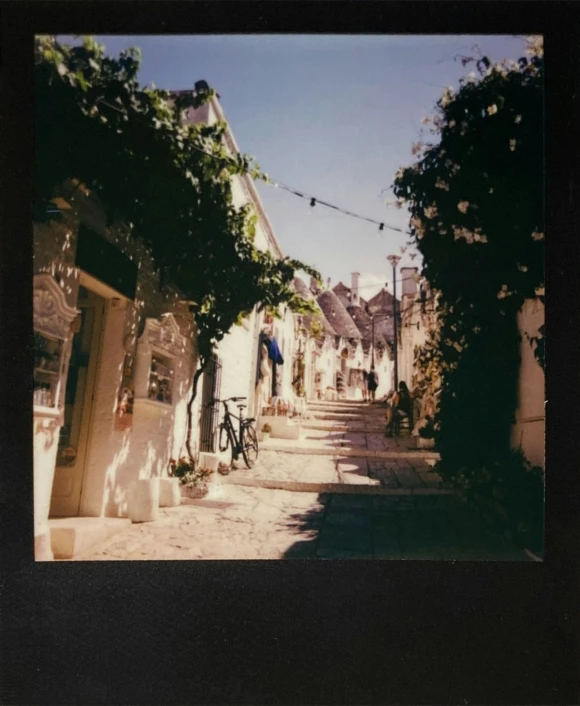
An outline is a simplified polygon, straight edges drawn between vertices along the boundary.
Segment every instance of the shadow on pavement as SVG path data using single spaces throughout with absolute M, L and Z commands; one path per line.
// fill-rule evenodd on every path
M 404 496 L 328 493 L 319 496 L 317 505 L 312 509 L 291 515 L 287 525 L 305 536 L 287 549 L 282 558 L 423 560 L 450 561 L 529 561 L 528 557 L 520 550 L 505 543 L 502 537 L 491 530 L 455 496 Z
M 281 558 L 288 559 L 307 559 L 316 558 L 316 554 L 318 543 L 319 533 L 323 525 L 326 512 L 326 507 L 329 501 L 329 494 L 320 494 L 317 498 L 316 502 L 313 506 L 302 512 L 297 512 L 290 515 L 285 522 L 284 526 L 297 532 L 305 537 L 298 540 L 287 549 Z

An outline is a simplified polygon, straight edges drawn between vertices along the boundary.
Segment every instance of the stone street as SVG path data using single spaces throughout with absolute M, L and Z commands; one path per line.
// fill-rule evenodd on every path
M 431 469 L 437 454 L 411 448 L 410 438 L 386 439 L 383 432 L 384 407 L 377 405 L 313 403 L 298 441 L 271 439 L 262 446 L 258 463 L 251 471 L 240 465 L 227 476 L 216 478 L 209 497 L 195 500 L 184 498 L 180 507 L 161 509 L 158 521 L 132 525 L 77 559 L 84 560 L 276 559 L 287 558 L 351 559 L 528 560 L 524 552 L 506 545 L 501 537 L 491 532 L 480 518 L 454 495 Z M 322 430 L 320 417 L 334 416 Z

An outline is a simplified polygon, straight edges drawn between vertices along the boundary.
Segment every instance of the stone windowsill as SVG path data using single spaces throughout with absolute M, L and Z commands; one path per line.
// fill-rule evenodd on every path
M 34 405 L 33 409 L 33 413 L 35 418 L 61 419 L 63 410 L 56 408 L 37 405 Z
M 162 410 L 173 411 L 174 407 L 174 403 L 167 403 L 149 399 L 150 398 L 135 398 L 134 405 L 139 406 L 143 406 L 150 407 L 156 409 Z

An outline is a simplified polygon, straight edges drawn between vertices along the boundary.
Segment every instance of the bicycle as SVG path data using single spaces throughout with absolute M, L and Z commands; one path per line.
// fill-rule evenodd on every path
M 243 418 L 244 404 L 238 404 L 239 417 L 230 412 L 227 402 L 236 402 L 247 399 L 246 397 L 233 397 L 225 400 L 213 400 L 217 403 L 221 402 L 224 406 L 224 419 L 220 425 L 219 444 L 219 449 L 221 453 L 227 452 L 228 448 L 231 448 L 231 458 L 230 467 L 238 458 L 241 453 L 247 468 L 252 469 L 258 457 L 258 442 L 254 426 L 255 418 Z M 232 419 L 238 419 L 238 432 L 237 434 Z

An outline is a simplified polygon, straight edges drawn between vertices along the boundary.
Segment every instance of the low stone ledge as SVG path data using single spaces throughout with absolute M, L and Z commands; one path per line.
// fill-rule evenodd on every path
M 394 489 L 381 486 L 341 483 L 309 482 L 274 480 L 255 478 L 236 478 L 226 477 L 225 483 L 231 485 L 298 492 L 334 493 L 349 494 L 378 495 L 407 496 L 433 496 L 454 495 L 455 491 L 450 489 L 420 488 L 413 489 L 399 488 Z

